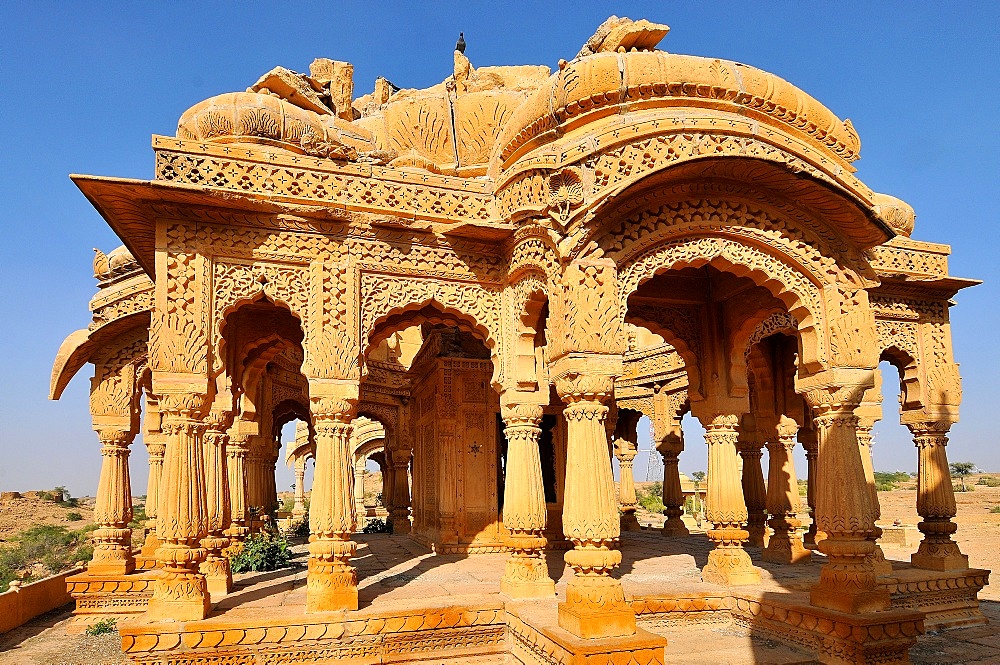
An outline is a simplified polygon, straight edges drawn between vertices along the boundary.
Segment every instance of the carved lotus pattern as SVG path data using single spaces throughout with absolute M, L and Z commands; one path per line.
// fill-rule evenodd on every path
M 560 221 L 567 221 L 570 209 L 582 203 L 584 199 L 583 184 L 579 174 L 575 169 L 567 168 L 550 176 L 549 183 L 549 194 L 550 204 L 558 210 Z

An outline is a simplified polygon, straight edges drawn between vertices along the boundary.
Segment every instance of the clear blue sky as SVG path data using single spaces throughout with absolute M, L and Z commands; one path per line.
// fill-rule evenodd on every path
M 379 74 L 406 88 L 437 84 L 451 73 L 453 47 L 459 31 L 464 31 L 473 65 L 548 64 L 571 58 L 609 13 L 664 22 L 673 28 L 660 47 L 669 51 L 738 60 L 778 74 L 812 94 L 842 117 L 850 117 L 863 140 L 859 176 L 874 189 L 902 197 L 917 209 L 916 238 L 952 244 L 951 273 L 986 280 L 986 284 L 959 294 L 953 316 L 956 356 L 962 364 L 965 394 L 961 423 L 954 428 L 950 456 L 1000 471 L 996 410 L 1000 403 L 997 222 L 1000 151 L 997 30 L 1000 3 L 751 3 L 659 2 L 647 3 L 348 3 L 179 2 L 138 4 L 7 2 L 0 4 L 0 97 L 0 218 L 5 235 L 0 247 L 3 375 L 0 392 L 0 488 L 23 490 L 64 484 L 77 495 L 94 493 L 101 460 L 87 410 L 89 366 L 73 381 L 60 403 L 46 400 L 51 361 L 64 335 L 88 324 L 87 302 L 96 288 L 91 276 L 92 246 L 108 250 L 121 243 L 66 176 L 71 172 L 150 179 L 153 169 L 150 134 L 173 134 L 180 113 L 200 100 L 224 92 L 244 89 L 276 64 L 304 72 L 315 56 L 354 62 L 356 95 L 368 93 Z M 892 412 L 877 432 L 876 468 L 915 470 L 915 450 Z M 704 468 L 704 446 L 690 440 L 680 468 L 688 472 Z M 145 452 L 136 445 L 132 464 L 136 494 L 145 493 Z M 287 488 L 292 475 L 279 477 L 279 488 Z M 644 456 L 635 465 L 644 472 Z

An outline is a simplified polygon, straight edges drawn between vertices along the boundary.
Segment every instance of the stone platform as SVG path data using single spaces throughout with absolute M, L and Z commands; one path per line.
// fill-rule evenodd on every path
M 640 634 L 625 640 L 578 640 L 556 625 L 556 600 L 514 601 L 498 592 L 506 554 L 435 555 L 405 536 L 357 535 L 360 611 L 305 615 L 305 557 L 300 552 L 294 568 L 239 577 L 234 592 L 215 605 L 209 619 L 185 623 L 145 623 L 141 616 L 120 624 L 124 650 L 134 662 L 146 665 L 296 663 L 335 661 L 349 663 L 421 662 L 502 662 L 505 656 L 524 663 L 690 662 L 678 649 L 692 647 L 684 639 L 668 640 L 684 635 L 684 629 L 709 630 L 742 635 L 768 653 L 767 660 L 751 659 L 744 662 L 805 663 L 906 663 L 906 654 L 924 630 L 924 606 L 931 610 L 930 626 L 947 625 L 949 611 L 957 609 L 959 625 L 985 621 L 972 599 L 987 579 L 984 570 L 955 575 L 916 570 L 895 561 L 894 576 L 885 580 L 893 591 L 893 610 L 857 618 L 808 606 L 808 590 L 817 578 L 822 559 L 799 565 L 763 564 L 761 585 L 727 588 L 701 582 L 700 570 L 712 545 L 701 535 L 667 539 L 657 532 L 622 534 L 623 563 L 617 572 L 638 616 Z M 557 581 L 557 596 L 564 597 L 567 576 L 559 552 L 548 556 L 549 573 Z M 698 654 L 711 661 L 711 650 L 732 648 L 715 638 Z M 750 551 L 760 566 L 758 551 Z

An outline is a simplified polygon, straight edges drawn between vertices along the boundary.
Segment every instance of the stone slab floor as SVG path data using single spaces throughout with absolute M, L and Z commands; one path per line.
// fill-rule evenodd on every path
M 378 610 L 496 600 L 506 554 L 458 555 L 434 556 L 407 538 L 382 535 L 358 535 L 359 549 L 355 562 L 359 570 L 359 595 L 362 608 Z M 704 535 L 697 534 L 684 538 L 668 539 L 655 532 L 623 533 L 623 563 L 618 572 L 628 593 L 716 589 L 701 582 L 699 570 L 711 547 Z M 666 662 L 696 665 L 787 665 L 813 662 L 808 653 L 773 641 L 754 638 L 736 625 L 716 624 L 656 629 L 669 640 Z M 125 662 L 116 649 L 116 636 L 66 635 L 64 628 L 70 614 L 63 608 L 0 637 L 0 665 L 60 664 L 73 665 L 100 665 Z M 237 576 L 237 589 L 214 609 L 228 617 L 257 617 L 273 613 L 301 613 L 305 603 L 305 547 L 298 545 L 293 568 L 280 571 Z M 1000 663 L 1000 603 L 983 600 L 983 611 L 991 619 L 991 625 L 925 635 L 910 653 L 916 665 Z M 763 564 L 762 587 L 773 594 L 806 590 L 818 576 L 819 562 L 787 567 Z M 564 595 L 568 575 L 563 569 L 561 552 L 549 556 L 550 575 L 558 579 L 557 594 Z M 479 659 L 473 665 L 501 662 L 496 659 Z M 759 564 L 759 551 L 750 550 L 755 562 Z

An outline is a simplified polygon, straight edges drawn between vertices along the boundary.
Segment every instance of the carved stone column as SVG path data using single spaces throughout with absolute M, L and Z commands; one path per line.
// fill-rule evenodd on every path
M 738 451 L 743 463 L 741 482 L 747 514 L 747 527 L 748 537 L 746 546 L 764 548 L 767 517 L 766 498 L 766 492 L 761 463 L 764 442 L 760 438 L 759 434 L 755 429 L 742 434 L 738 446 Z
M 357 406 L 357 385 L 349 395 L 311 397 L 315 436 L 315 471 L 310 509 L 310 537 L 307 584 L 307 612 L 354 610 L 358 608 L 357 570 L 348 563 L 356 551 L 357 544 L 350 539 L 356 527 L 356 517 L 354 507 L 354 474 L 351 445 L 353 424 Z
M 659 451 L 663 459 L 664 466 L 663 487 L 663 493 L 664 514 L 666 518 L 661 531 L 666 536 L 686 536 L 690 533 L 682 519 L 684 501 L 683 492 L 680 481 L 680 474 L 678 464 L 679 453 L 683 450 L 683 441 L 680 436 L 674 435 L 677 441 L 672 445 L 665 440 L 661 445 Z
M 95 575 L 124 575 L 134 571 L 135 563 L 131 545 L 131 530 L 128 526 L 133 516 L 129 470 L 128 465 L 129 447 L 134 437 L 132 433 L 113 428 L 102 429 L 97 431 L 101 444 L 102 464 L 94 514 L 94 519 L 99 528 L 93 534 L 94 550 L 93 559 L 88 565 L 88 573 Z
M 408 479 L 409 463 L 411 453 L 409 449 L 397 449 L 392 451 L 392 464 L 394 469 L 392 494 L 393 500 L 390 516 L 392 521 L 394 534 L 410 534 L 411 526 L 409 515 L 409 510 L 411 499 Z
M 146 524 L 147 534 L 141 552 L 141 557 L 145 559 L 155 559 L 155 553 L 160 544 L 156 529 L 156 521 L 165 447 L 162 443 L 149 441 L 151 435 L 147 434 L 145 444 L 147 449 L 149 470 L 147 485 L 147 495 L 145 509 L 147 520 Z
M 804 447 L 807 464 L 807 507 L 810 518 L 810 524 L 803 537 L 803 546 L 809 549 L 816 549 L 818 528 L 816 520 L 815 506 L 817 465 L 818 449 L 818 440 L 816 431 L 813 427 L 800 429 L 798 433 L 798 440 Z
M 149 617 L 154 620 L 191 621 L 203 619 L 209 611 L 210 599 L 205 578 L 198 570 L 207 553 L 200 545 L 208 530 L 204 475 L 203 437 L 206 427 L 201 418 L 208 407 L 206 395 L 193 393 L 162 394 L 160 401 L 166 444 L 158 516 L 157 532 L 162 543 L 156 554 L 162 567 L 147 608 Z
M 939 571 L 960 570 L 969 568 L 968 560 L 951 537 L 958 529 L 952 520 L 956 513 L 956 504 L 946 451 L 950 422 L 922 422 L 907 425 L 913 434 L 919 457 L 918 466 L 917 510 L 922 519 L 917 528 L 925 535 L 917 551 L 911 557 L 911 563 L 914 567 Z
M 760 577 L 759 570 L 753 566 L 751 559 L 743 547 L 750 534 L 742 527 L 748 516 L 743 494 L 741 477 L 738 469 L 737 448 L 739 415 L 717 415 L 709 422 L 704 424 L 706 431 L 705 437 L 708 448 L 708 479 L 706 519 L 714 524 L 708 535 L 715 545 L 702 572 L 703 579 L 707 582 L 725 585 L 737 585 L 759 583 Z
M 366 505 L 365 507 L 364 499 L 365 459 L 355 463 L 353 467 L 354 479 L 353 485 L 354 489 L 355 514 L 359 525 L 363 527 L 367 522 Z
M 873 385 L 872 370 L 836 370 L 846 381 L 841 384 L 826 384 L 807 391 L 805 396 L 813 411 L 819 446 L 817 463 L 816 510 L 817 527 L 828 536 L 818 544 L 818 549 L 827 556 L 819 582 L 811 591 L 811 605 L 854 614 L 887 610 L 890 604 L 889 590 L 879 585 L 872 563 L 875 510 L 866 480 L 857 433 L 858 419 L 854 412 L 859 405 L 864 391 Z
M 543 551 L 545 540 L 542 534 L 545 528 L 547 515 L 539 450 L 540 424 L 543 413 L 541 405 L 531 404 L 506 404 L 502 411 L 508 445 L 504 492 L 503 521 L 509 532 L 507 543 L 511 550 L 500 585 L 501 591 L 515 598 L 532 598 L 551 597 L 555 596 L 554 583 L 548 576 Z
M 303 455 L 295 459 L 294 465 L 295 485 L 294 503 L 291 517 L 295 520 L 301 520 L 307 513 L 305 505 L 305 479 L 306 457 Z
M 634 483 L 633 470 L 633 462 L 637 452 L 638 441 L 637 426 L 642 414 L 638 412 L 625 410 L 618 413 L 614 451 L 619 463 L 620 476 L 619 483 L 619 507 L 621 512 L 620 527 L 622 531 L 640 531 L 641 527 L 636 518 L 636 513 L 638 506 Z
M 766 499 L 767 509 L 771 516 L 769 524 L 773 532 L 763 553 L 764 560 L 777 563 L 797 563 L 811 559 L 811 551 L 805 548 L 798 532 L 801 523 L 797 516 L 801 507 L 793 453 L 799 425 L 792 419 L 783 415 L 777 424 L 775 435 L 766 443 L 769 454 L 769 469 Z
M 206 551 L 206 557 L 200 566 L 200 571 L 205 575 L 208 589 L 214 600 L 231 592 L 233 583 L 229 559 L 223 552 L 231 544 L 226 534 L 231 525 L 230 493 L 226 451 L 228 436 L 226 432 L 231 420 L 231 413 L 212 411 L 206 419 L 207 429 L 204 435 L 203 445 L 208 533 L 201 543 Z
M 603 404 L 612 394 L 614 380 L 609 376 L 587 376 L 568 372 L 556 380 L 557 389 L 566 406 L 563 413 L 568 425 L 567 457 L 563 515 L 564 535 L 575 547 L 566 553 L 565 561 L 575 572 L 567 587 L 566 601 L 559 604 L 559 625 L 575 635 L 586 638 L 633 635 L 636 631 L 635 614 L 626 601 L 621 583 L 609 574 L 621 561 L 621 553 L 613 547 L 621 532 L 608 450 L 608 437 L 604 422 L 609 408 Z
M 250 532 L 250 525 L 248 521 L 247 486 L 248 482 L 246 462 L 250 438 L 247 434 L 231 431 L 228 443 L 226 447 L 230 497 L 231 525 L 228 534 L 232 540 L 242 542 Z
M 870 493 L 876 521 L 881 515 L 880 506 L 875 482 L 872 452 L 873 439 L 872 432 L 874 421 L 860 417 L 857 433 L 865 475 L 866 482 Z M 882 529 L 874 524 L 871 540 L 874 546 L 872 557 L 872 566 L 877 575 L 887 575 L 892 573 L 892 564 L 886 560 L 883 552 L 877 541 L 882 536 Z

